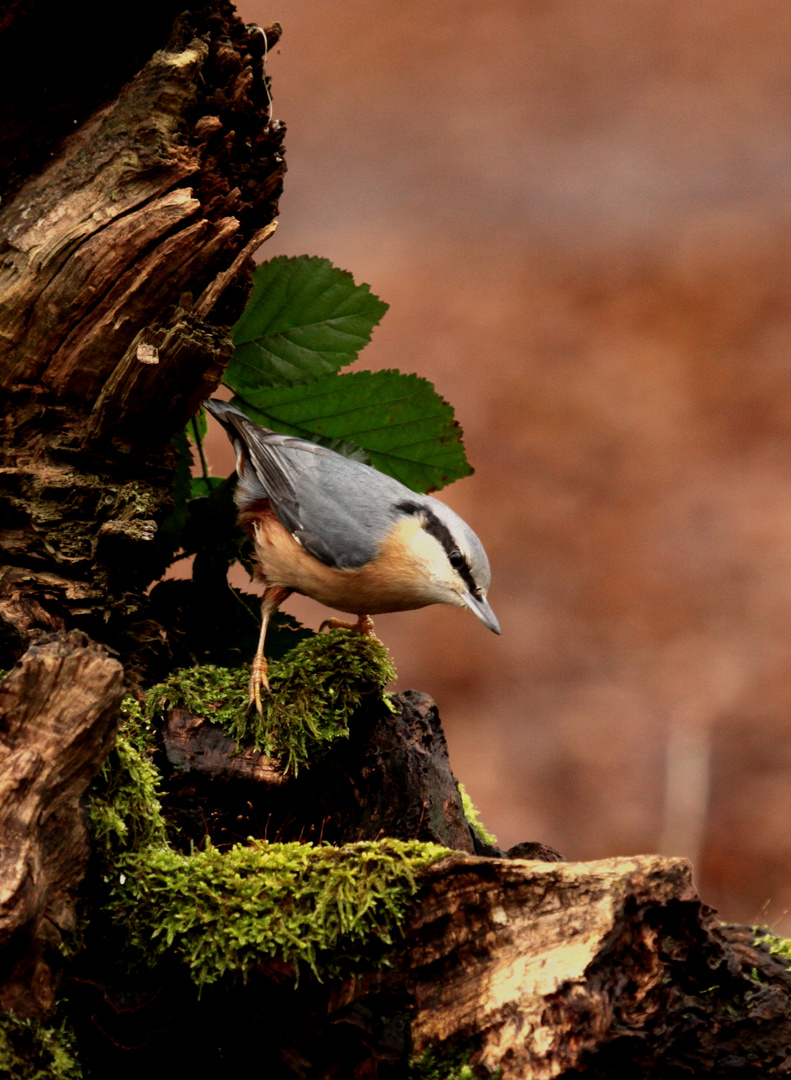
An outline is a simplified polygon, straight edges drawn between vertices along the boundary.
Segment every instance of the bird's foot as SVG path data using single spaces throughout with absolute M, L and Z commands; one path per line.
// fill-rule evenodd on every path
M 341 628 L 356 632 L 377 641 L 379 640 L 375 633 L 373 619 L 367 615 L 360 615 L 355 623 L 348 622 L 334 618 L 327 619 L 321 623 L 319 631 Z
M 263 710 L 261 692 L 262 688 L 270 693 L 268 677 L 268 666 L 265 657 L 257 654 L 253 659 L 249 684 L 248 713 L 254 712 L 263 718 Z

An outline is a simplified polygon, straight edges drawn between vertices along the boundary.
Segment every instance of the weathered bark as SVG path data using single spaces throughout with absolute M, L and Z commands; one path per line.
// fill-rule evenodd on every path
M 363 1004 L 383 993 L 406 993 L 414 1051 L 465 1044 L 476 1047 L 471 1062 L 485 1070 L 501 1069 L 503 1079 L 529 1077 L 533 1080 L 582 1074 L 598 1077 L 641 1077 L 699 1073 L 733 1077 L 765 1076 L 769 1067 L 781 1074 L 791 1071 L 791 973 L 745 928 L 727 931 L 697 897 L 686 861 L 650 856 L 571 864 L 480 860 L 459 855 L 427 872 L 398 959 L 391 969 L 352 981 L 331 1002 Z
M 249 1041 L 238 1033 L 256 1031 L 259 1058 L 269 1080 L 315 1077 L 329 1080 L 404 1079 L 408 1060 L 434 1048 L 440 1060 L 464 1052 L 476 1076 L 520 1080 L 583 1076 L 612 1080 L 707 1075 L 734 1080 L 787 1074 L 791 1069 L 791 974 L 747 928 L 723 928 L 696 896 L 685 861 L 650 856 L 569 864 L 486 858 L 458 854 L 425 872 L 401 942 L 387 966 L 331 986 L 304 978 L 295 988 L 291 969 L 271 962 L 250 973 L 246 984 L 207 987 L 200 998 L 179 974 L 159 972 L 123 993 L 96 977 L 78 987 L 86 1026 L 83 1036 L 98 1075 L 168 1077 L 176 1066 L 197 1079 L 249 1067 Z
M 168 37 L 173 22 L 185 8 L 179 0 L 139 0 L 133 17 L 124 20 L 121 32 L 115 20 L 105 17 L 96 5 L 82 1 L 65 6 L 46 0 L 7 0 L 0 9 L 0 117 L 0 196 L 4 204 L 26 179 L 40 171 L 57 151 L 58 144 L 99 107 L 115 98 L 123 84 L 135 75 Z
M 168 765 L 165 809 L 186 844 L 202 842 L 207 833 L 218 846 L 253 836 L 280 841 L 299 839 L 340 844 L 384 836 L 433 842 L 468 853 L 488 850 L 466 823 L 456 782 L 451 771 L 445 740 L 433 700 L 426 695 L 411 691 L 393 698 L 395 714 L 380 703 L 362 708 L 352 720 L 350 739 L 337 741 L 325 756 L 294 776 L 283 776 L 277 763 L 250 749 L 236 755 L 234 742 L 211 723 L 180 710 L 170 712 L 163 738 Z
M 122 667 L 76 631 L 47 638 L 29 650 L 21 662 L 0 685 L 0 821 L 2 828 L 0 867 L 0 1006 L 22 1015 L 46 1014 L 54 1002 L 52 960 L 56 955 L 63 931 L 74 931 L 76 895 L 90 852 L 79 801 L 112 746 L 122 690 Z
M 273 230 L 283 172 L 283 126 L 273 119 L 263 69 L 263 52 L 276 42 L 280 28 L 249 32 L 225 3 L 183 16 L 158 52 L 115 98 L 81 123 L 39 175 L 33 176 L 0 208 L 0 384 L 6 403 L 0 443 L 0 540 L 5 564 L 0 581 L 0 665 L 16 659 L 37 634 L 76 625 L 135 659 L 142 672 L 168 651 L 149 615 L 143 589 L 165 565 L 158 534 L 171 509 L 175 454 L 167 443 L 217 384 L 232 349 L 227 329 L 239 313 L 248 289 L 254 251 Z
M 662 1077 L 703 1073 L 724 1077 L 764 1076 L 769 1066 L 781 1074 L 791 1069 L 791 979 L 787 967 L 755 943 L 749 931 L 725 931 L 697 898 L 685 862 L 650 856 L 576 864 L 483 860 L 460 855 L 428 871 L 394 966 L 349 982 L 331 996 L 328 1012 L 334 1024 L 368 1015 L 370 1038 L 385 1031 L 381 1005 L 397 1002 L 410 1018 L 413 1053 L 438 1045 L 447 1054 L 454 1046 L 474 1050 L 470 1062 L 483 1075 L 501 1068 L 503 1080 L 584 1075 L 596 1077 Z
M 249 271 L 250 257 L 270 229 L 282 175 L 282 127 L 269 119 L 269 102 L 260 72 L 264 37 L 250 33 L 230 15 L 215 26 L 178 26 L 166 51 L 156 54 L 111 104 L 97 112 L 72 135 L 42 174 L 31 179 L 0 212 L 3 263 L 0 281 L 0 388 L 51 393 L 60 404 L 77 403 L 92 435 L 125 436 L 132 447 L 161 442 L 185 423 L 204 394 L 216 385 L 227 344 L 206 321 L 236 278 Z M 160 346 L 159 363 L 139 351 L 139 345 Z M 272 45 L 278 32 L 269 29 Z

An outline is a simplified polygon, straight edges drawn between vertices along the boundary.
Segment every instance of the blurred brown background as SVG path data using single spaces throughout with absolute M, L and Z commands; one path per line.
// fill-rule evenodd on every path
M 504 628 L 498 639 L 462 610 L 436 608 L 379 618 L 376 627 L 395 655 L 401 685 L 426 690 L 438 700 L 454 767 L 502 844 L 541 839 L 574 860 L 658 850 L 692 857 L 703 897 L 730 919 L 764 922 L 791 933 L 791 531 L 791 5 L 785 0 L 491 0 L 247 0 L 239 6 L 246 21 L 282 21 L 285 36 L 270 60 L 275 115 L 288 123 L 286 187 L 278 232 L 261 253 L 324 255 L 373 287 L 392 307 L 358 367 L 399 367 L 428 377 L 455 406 L 477 474 L 441 494 L 480 533 L 494 566 L 491 600 Z M 316 626 L 324 613 L 303 600 L 289 608 Z

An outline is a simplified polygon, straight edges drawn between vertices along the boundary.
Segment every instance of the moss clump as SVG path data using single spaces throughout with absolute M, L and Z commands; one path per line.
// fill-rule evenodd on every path
M 479 817 L 479 813 L 466 790 L 461 782 L 457 782 L 458 789 L 461 799 L 464 816 L 473 831 L 482 842 L 493 847 L 497 844 L 497 840 L 495 836 L 487 830 L 480 821 Z
M 152 967 L 166 953 L 184 962 L 198 987 L 215 981 L 228 972 L 243 971 L 267 958 L 277 957 L 320 978 L 338 976 L 380 958 L 400 926 L 416 888 L 415 872 L 449 853 L 438 845 L 389 840 L 351 844 L 341 847 L 258 841 L 222 852 L 211 846 L 186 857 L 162 845 L 117 860 L 113 873 L 108 911 L 114 922 L 126 928 L 128 948 Z
M 449 853 L 438 845 L 391 840 L 357 843 L 338 848 L 327 845 L 254 841 L 221 852 L 212 846 L 186 856 L 169 847 L 159 800 L 160 777 L 152 760 L 154 737 L 150 722 L 133 699 L 126 698 L 117 744 L 88 795 L 88 823 L 105 893 L 94 910 L 90 936 L 96 948 L 97 936 L 113 949 L 121 936 L 125 944 L 124 963 L 154 965 L 166 955 L 183 963 L 198 987 L 213 982 L 230 972 L 242 972 L 273 956 L 322 978 L 347 973 L 381 958 L 402 922 L 416 888 L 416 873 Z M 198 685 L 207 677 L 206 669 L 200 669 Z M 197 695 L 194 681 L 188 691 Z
M 782 958 L 787 964 L 791 965 L 791 939 L 779 937 L 767 928 L 755 928 L 755 933 L 760 943 L 766 946 L 772 955 Z
M 279 760 L 285 772 L 294 772 L 324 751 L 335 739 L 348 737 L 350 718 L 366 696 L 375 694 L 381 698 L 384 687 L 396 677 L 387 649 L 377 640 L 339 629 L 303 640 L 282 659 L 271 664 L 269 674 L 271 694 L 263 694 L 264 717 L 247 713 L 248 668 L 224 669 L 210 665 L 174 672 L 166 681 L 148 692 L 147 714 L 178 706 L 212 720 L 242 745 L 250 745 Z
M 410 1080 L 477 1080 L 481 1074 L 474 1072 L 468 1063 L 473 1051 L 469 1049 L 444 1051 L 435 1046 L 426 1049 L 421 1056 L 410 1062 L 408 1076 Z M 490 1080 L 499 1080 L 502 1071 L 498 1068 L 494 1074 L 486 1073 Z
M 33 1019 L 22 1019 L 8 1013 L 0 1016 L 0 1079 L 5 1080 L 80 1080 L 83 1074 L 76 1056 L 76 1041 L 72 1030 L 65 1020 L 45 1022 Z
M 162 815 L 159 795 L 161 778 L 152 760 L 154 737 L 152 726 L 133 697 L 127 695 L 121 705 L 121 722 L 115 746 L 108 756 L 99 775 L 88 792 L 87 803 L 88 822 L 94 851 L 108 863 L 119 852 L 131 851 L 165 842 L 165 822 Z
M 172 708 L 182 708 L 197 715 L 203 716 L 219 726 L 227 728 L 247 706 L 247 689 L 249 677 L 249 667 L 228 668 L 207 664 L 189 668 L 179 669 L 171 673 L 166 680 L 150 689 L 146 696 L 145 710 L 146 716 L 151 718 Z

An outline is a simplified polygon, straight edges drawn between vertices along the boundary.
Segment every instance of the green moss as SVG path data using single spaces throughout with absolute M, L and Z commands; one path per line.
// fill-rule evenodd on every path
M 105 892 L 94 909 L 92 927 L 84 939 L 101 940 L 112 950 L 122 937 L 125 964 L 153 966 L 165 956 L 183 962 L 198 987 L 275 957 L 321 978 L 338 976 L 382 959 L 405 917 L 416 888 L 416 873 L 449 853 L 437 845 L 391 840 L 335 846 L 255 841 L 220 851 L 212 846 L 186 856 L 168 846 L 159 800 L 159 776 L 151 758 L 154 738 L 151 722 L 132 698 L 126 698 L 117 745 L 88 794 L 88 822 Z M 186 694 L 225 692 L 230 675 L 199 669 L 197 681 L 188 683 Z
M 99 775 L 89 791 L 87 799 L 87 814 L 94 852 L 106 861 L 112 860 L 116 854 L 163 843 L 165 839 L 165 823 L 162 815 L 159 797 L 161 778 L 151 759 L 154 742 L 154 733 L 151 723 L 134 697 L 126 696 L 121 705 L 121 721 L 115 747 L 108 756 Z
M 766 946 L 771 954 L 781 958 L 791 965 L 791 939 L 783 938 L 776 935 L 767 928 L 760 927 L 756 927 L 754 932 L 759 941 Z
M 377 640 L 340 629 L 306 638 L 280 660 L 271 663 L 269 673 L 271 694 L 263 694 L 264 717 L 247 711 L 248 668 L 224 669 L 210 665 L 177 671 L 148 693 L 147 714 L 179 706 L 213 721 L 242 745 L 250 745 L 280 760 L 285 772 L 295 772 L 337 739 L 348 737 L 350 718 L 366 696 L 375 695 L 381 699 L 384 687 L 396 677 L 387 649 Z
M 208 719 L 226 729 L 247 706 L 247 687 L 249 676 L 249 667 L 226 668 L 208 664 L 174 671 L 164 682 L 153 687 L 146 695 L 145 712 L 147 717 L 151 718 L 172 708 L 181 708 Z
M 400 926 L 416 889 L 415 873 L 449 852 L 433 844 L 387 840 L 340 846 L 256 841 L 221 852 L 212 846 L 187 856 L 160 845 L 117 861 L 107 910 L 115 922 L 126 929 L 128 949 L 152 967 L 166 953 L 185 964 L 198 987 L 215 981 L 228 972 L 242 972 L 267 958 L 277 957 L 299 969 L 307 968 L 320 978 L 338 976 L 380 959 Z
M 458 782 L 458 788 L 461 799 L 464 816 L 471 828 L 482 842 L 488 845 L 494 846 L 498 843 L 496 837 L 485 828 L 479 819 L 479 813 L 477 809 L 474 805 L 463 784 Z
M 76 1057 L 76 1042 L 72 1030 L 64 1020 L 46 1022 L 32 1019 L 21 1019 L 9 1013 L 0 1016 L 0 1079 L 5 1080 L 80 1080 L 82 1072 Z
M 473 1051 L 469 1048 L 449 1051 L 434 1046 L 426 1049 L 422 1055 L 409 1063 L 408 1080 L 475 1080 L 484 1074 L 474 1072 L 468 1063 Z M 498 1068 L 494 1074 L 486 1073 L 489 1080 L 499 1080 L 502 1071 Z

